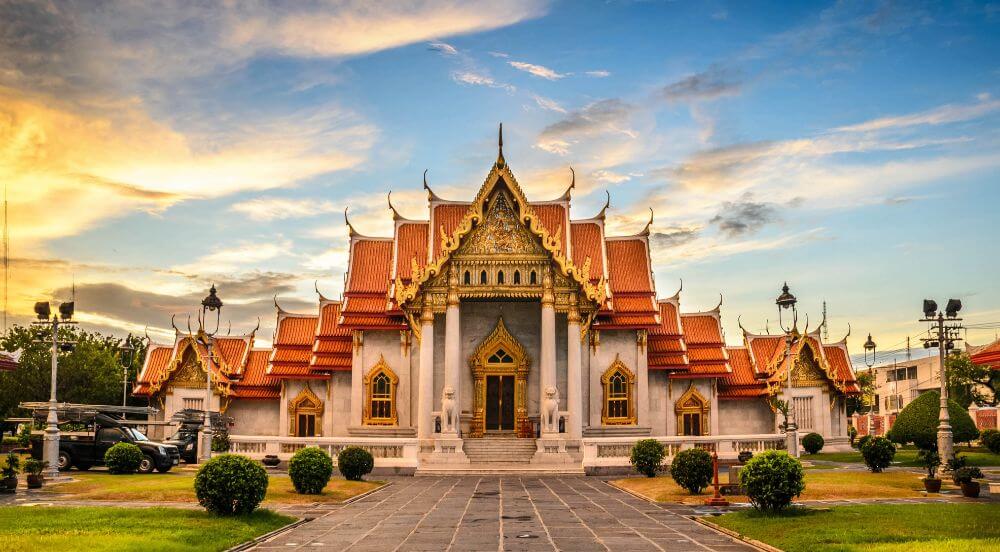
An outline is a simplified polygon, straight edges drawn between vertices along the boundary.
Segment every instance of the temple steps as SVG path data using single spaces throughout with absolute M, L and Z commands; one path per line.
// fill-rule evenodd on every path
M 465 439 L 464 444 L 464 451 L 471 464 L 529 464 L 536 451 L 536 444 L 534 439 L 500 438 Z
M 457 476 L 494 476 L 501 475 L 536 476 L 585 475 L 584 467 L 577 465 L 527 464 L 518 463 L 471 463 L 463 466 L 449 465 L 421 465 L 413 475 L 418 476 L 440 476 L 444 475 Z

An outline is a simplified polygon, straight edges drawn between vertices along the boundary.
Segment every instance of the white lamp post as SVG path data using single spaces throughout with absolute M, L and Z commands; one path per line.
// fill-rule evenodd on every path
M 790 358 L 793 332 L 797 332 L 797 311 L 796 306 L 797 300 L 794 295 L 789 292 L 789 288 L 786 281 L 782 288 L 782 292 L 776 300 L 779 313 L 779 325 L 785 333 L 785 358 L 789 363 L 787 375 L 787 402 L 788 414 L 786 418 L 786 444 L 789 455 L 799 458 L 798 433 L 795 418 L 795 411 L 794 400 L 792 396 L 792 371 L 794 363 Z M 791 324 L 787 328 L 784 321 L 784 310 L 791 310 Z
M 202 310 L 199 320 L 199 328 L 198 339 L 202 341 L 205 346 L 208 359 L 206 366 L 206 394 L 202 432 L 201 447 L 199 456 L 201 461 L 206 461 L 211 458 L 212 436 L 211 419 L 210 415 L 212 396 L 211 366 L 212 362 L 212 347 L 214 335 L 218 332 L 223 303 L 217 294 L 214 284 L 210 288 L 209 294 L 202 302 Z M 207 317 L 214 311 L 216 317 L 216 324 L 214 329 L 210 332 L 206 330 Z
M 59 449 L 60 433 L 58 425 L 57 402 L 57 388 L 58 354 L 61 349 L 58 333 L 60 325 L 72 325 L 77 323 L 71 320 L 74 312 L 74 302 L 65 302 L 59 305 L 59 315 L 52 313 L 48 302 L 36 302 L 34 309 L 38 319 L 33 325 L 51 328 L 51 371 L 50 394 L 46 424 L 43 441 L 43 460 L 48 463 L 44 473 L 47 479 L 54 480 L 59 477 Z M 63 342 L 62 346 L 72 345 L 68 342 Z

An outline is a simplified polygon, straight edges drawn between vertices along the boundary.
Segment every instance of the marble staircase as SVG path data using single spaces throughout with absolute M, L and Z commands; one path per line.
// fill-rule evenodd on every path
M 529 464 L 536 451 L 536 443 L 534 439 L 522 439 L 510 437 L 467 439 L 464 442 L 464 451 L 472 464 L 508 464 Z

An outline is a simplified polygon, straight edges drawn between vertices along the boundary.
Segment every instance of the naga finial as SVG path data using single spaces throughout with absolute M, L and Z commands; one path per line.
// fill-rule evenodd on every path
M 502 121 L 499 125 L 498 140 L 498 157 L 496 163 L 497 166 L 501 168 L 505 166 L 505 161 L 503 153 L 503 136 Z

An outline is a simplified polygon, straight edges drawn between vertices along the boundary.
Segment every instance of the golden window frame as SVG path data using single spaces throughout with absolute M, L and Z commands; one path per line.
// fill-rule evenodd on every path
M 365 398 L 362 425 L 391 426 L 398 426 L 397 393 L 399 379 L 386 362 L 382 354 L 380 358 L 364 378 Z M 372 405 L 375 399 L 373 382 L 381 375 L 386 376 L 389 380 L 389 390 L 390 417 L 374 417 Z
M 635 397 L 635 375 L 621 360 L 617 354 L 615 359 L 601 377 L 601 382 L 603 387 L 602 408 L 602 425 L 633 425 L 637 424 Z M 626 390 L 624 398 L 611 396 L 612 379 L 619 374 L 625 379 Z M 610 416 L 610 405 L 612 400 L 618 401 L 625 400 L 627 412 L 626 416 Z
M 298 417 L 300 414 L 313 415 L 315 420 L 315 437 L 322 437 L 322 417 L 324 409 L 324 403 L 313 391 L 307 382 L 305 386 L 300 393 L 288 404 L 289 418 L 289 436 L 297 436 L 298 424 Z
M 710 403 L 692 384 L 685 392 L 675 403 L 675 413 L 677 417 L 677 422 L 676 433 L 680 436 L 684 435 L 684 428 L 683 419 L 685 414 L 699 414 L 701 422 L 701 436 L 710 435 Z

